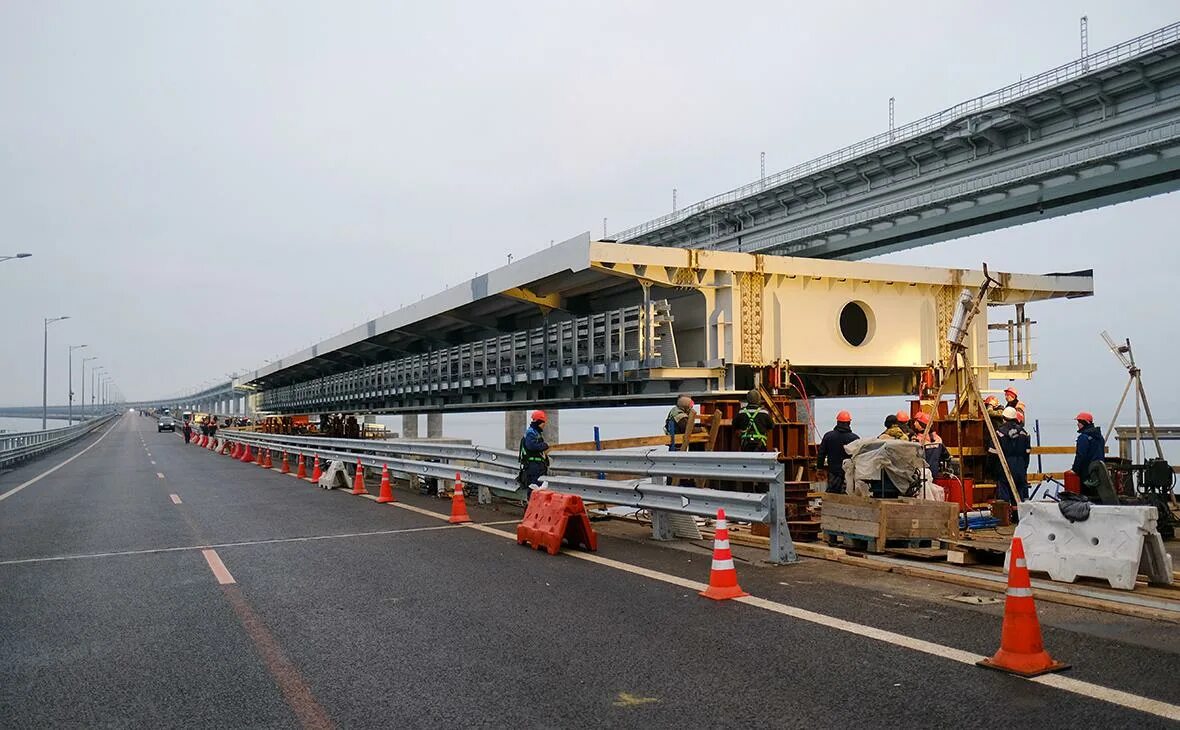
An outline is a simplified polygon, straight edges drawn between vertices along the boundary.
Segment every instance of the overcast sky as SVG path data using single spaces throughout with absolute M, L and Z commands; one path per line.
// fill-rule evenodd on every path
M 562 2 L 39 2 L 0 2 L 0 254 L 29 250 L 34 258 L 0 263 L 5 345 L 0 352 L 0 404 L 37 404 L 40 399 L 42 317 L 71 315 L 50 329 L 50 401 L 65 402 L 67 344 L 87 343 L 131 399 L 173 395 L 284 355 L 380 314 L 581 231 L 618 230 L 670 211 L 673 186 L 683 205 L 758 178 L 761 151 L 773 172 L 885 130 L 888 96 L 896 96 L 899 125 L 1067 61 L 1078 54 L 1078 17 L 1089 13 L 1091 49 L 1102 48 L 1175 21 L 1176 5 L 1159 2 L 870 3 Z M 1067 420 L 1079 406 L 1110 412 L 1125 378 L 1097 335 L 1103 329 L 1134 339 L 1161 420 L 1180 421 L 1180 402 L 1170 384 L 1179 330 L 1172 288 L 1180 262 L 1174 234 L 1180 197 L 1172 195 L 895 254 L 886 261 L 1038 272 L 1095 268 L 1098 297 L 1038 306 L 1040 375 L 1026 390 L 1044 414 Z

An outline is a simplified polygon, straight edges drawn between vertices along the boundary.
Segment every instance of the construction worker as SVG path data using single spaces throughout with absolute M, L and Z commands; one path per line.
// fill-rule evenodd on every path
M 924 411 L 920 411 L 915 417 L 912 422 L 914 434 L 913 440 L 923 446 L 925 459 L 932 475 L 936 476 L 943 470 L 942 465 L 950 460 L 950 455 L 941 438 L 932 428 L 930 416 Z
M 898 416 L 895 414 L 889 414 L 884 421 L 885 431 L 878 436 L 879 439 L 909 440 L 908 434 L 899 426 Z
M 740 450 L 744 452 L 767 452 L 767 442 L 770 431 L 773 425 L 773 420 L 768 410 L 762 406 L 762 396 L 757 389 L 749 391 L 746 397 L 746 405 L 734 418 L 733 425 L 740 437 Z
M 851 429 L 851 414 L 845 410 L 841 410 L 837 415 L 834 429 L 826 433 L 822 439 L 818 449 L 817 468 L 824 469 L 826 462 L 828 476 L 827 483 L 827 493 L 842 494 L 846 493 L 846 481 L 843 466 L 843 460 L 849 457 L 844 447 L 860 438 Z
M 522 487 L 529 489 L 530 499 L 532 487 L 539 485 L 542 479 L 547 473 L 549 462 L 547 453 L 550 447 L 544 439 L 543 430 L 547 420 L 545 412 L 541 410 L 534 410 L 530 416 L 530 424 L 527 428 L 520 442 L 518 461 L 520 467 L 518 481 Z
M 1072 470 L 1081 480 L 1084 486 L 1089 479 L 1091 466 L 1094 462 L 1103 462 L 1105 455 L 1105 447 L 1100 428 L 1094 425 L 1092 413 L 1087 412 L 1081 412 L 1076 415 L 1077 433 L 1076 450 Z
M 1016 504 L 1016 495 L 1020 496 L 1021 501 L 1028 499 L 1028 464 L 1032 448 L 1032 440 L 1017 419 L 1019 412 L 1011 406 L 1006 406 L 1003 411 L 1004 421 L 995 432 L 1000 439 L 999 450 L 994 447 L 987 450 L 997 455 L 996 496 L 1010 504 Z M 999 466 L 999 453 L 1003 454 L 1016 487 L 1014 492 L 1002 467 Z
M 1025 410 L 1025 404 L 1021 401 L 1020 401 L 1018 392 L 1013 387 L 1009 387 L 1004 390 L 1005 401 L 1005 407 L 1010 407 L 1020 411 Z
M 192 426 L 190 421 L 187 419 L 183 421 L 182 431 L 184 439 L 186 444 L 190 443 L 192 436 Z
M 691 426 L 695 421 L 695 412 L 693 400 L 688 395 L 680 395 L 676 403 L 669 411 L 665 419 L 665 432 L 670 438 L 670 451 L 687 450 L 687 436 L 691 434 Z M 680 440 L 676 437 L 682 434 L 686 437 Z

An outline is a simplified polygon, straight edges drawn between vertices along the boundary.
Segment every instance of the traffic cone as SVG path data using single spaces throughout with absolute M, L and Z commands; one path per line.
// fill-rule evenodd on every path
M 304 456 L 301 452 L 298 456 L 297 465 L 297 478 L 302 479 L 306 479 L 307 475 L 306 470 L 306 465 Z
M 732 599 L 749 595 L 738 585 L 736 572 L 731 551 L 725 514 L 723 509 L 718 509 L 715 527 L 714 553 L 712 563 L 708 588 L 699 595 L 716 600 Z
M 1011 544 L 1009 576 L 1002 629 L 1000 648 L 992 658 L 979 661 L 977 665 L 1028 677 L 1032 677 L 1051 672 L 1067 669 L 1070 665 L 1053 660 L 1044 649 L 1041 631 L 1032 594 L 1030 578 L 1021 538 L 1014 537 Z
M 265 450 L 263 448 L 259 447 L 256 453 L 256 458 L 254 462 L 257 465 L 262 466 L 264 463 L 264 454 Z
M 288 455 L 284 448 L 282 455 L 282 459 L 280 473 L 283 474 L 290 474 L 290 469 L 288 459 Z
M 243 453 L 238 459 L 244 463 L 250 463 L 253 459 L 251 453 L 251 448 L 249 444 L 246 444 Z
M 311 482 L 318 483 L 322 474 L 319 459 L 318 454 L 314 456 L 313 468 L 313 472 L 311 478 Z
M 240 443 L 233 443 L 229 454 L 230 458 L 234 458 L 235 459 L 240 457 Z
M 463 485 L 459 474 L 457 471 L 455 478 L 454 490 L 452 500 L 451 515 L 448 521 L 453 524 L 458 524 L 471 522 L 465 503 L 463 491 Z
M 379 497 L 376 501 L 379 503 L 389 503 L 395 501 L 392 492 L 388 468 L 388 465 L 383 465 L 382 475 L 380 485 Z
M 354 473 L 353 486 L 352 495 L 360 495 L 367 494 L 364 482 L 364 467 L 362 464 L 360 459 L 358 457 L 356 469 Z
M 271 450 L 267 448 L 262 466 L 267 469 L 273 469 L 272 455 Z

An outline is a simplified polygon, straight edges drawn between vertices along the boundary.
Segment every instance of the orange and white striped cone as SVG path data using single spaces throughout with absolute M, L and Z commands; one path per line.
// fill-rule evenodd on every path
M 252 462 L 253 458 L 251 454 L 251 448 L 249 444 L 246 444 L 243 452 L 239 459 L 242 463 L 247 463 Z
M 272 453 L 270 449 L 267 449 L 265 455 L 263 466 L 264 468 L 269 469 L 273 468 Z
M 354 473 L 352 494 L 357 496 L 367 494 L 364 482 L 364 467 L 359 458 L 358 458 L 355 472 Z
M 376 501 L 379 503 L 388 503 L 396 501 L 395 500 L 392 492 L 388 466 L 383 464 L 382 475 L 380 485 L 379 496 Z
M 708 588 L 699 595 L 716 600 L 726 600 L 750 595 L 739 587 L 730 545 L 726 517 L 723 509 L 718 509 L 716 518 L 714 551 Z
M 471 520 L 468 514 L 464 498 L 463 485 L 459 474 L 457 471 L 455 478 L 454 490 L 452 500 L 451 516 L 448 521 L 453 524 L 469 523 Z
M 318 454 L 314 456 L 313 469 L 311 481 L 315 483 L 318 483 L 322 474 L 319 459 Z
M 1009 575 L 1001 637 L 1001 647 L 993 657 L 979 661 L 977 665 L 1028 677 L 1032 677 L 1051 672 L 1067 669 L 1070 665 L 1053 660 L 1044 649 L 1042 635 L 1032 594 L 1030 577 L 1021 538 L 1014 536 L 1011 547 Z
M 229 453 L 230 458 L 236 459 L 240 457 L 240 450 L 241 444 L 236 442 L 232 444 L 232 447 Z
M 280 472 L 282 474 L 290 474 L 290 469 L 287 451 L 286 453 L 285 448 L 282 453 L 282 458 Z
M 300 452 L 297 462 L 297 471 L 296 475 L 298 479 L 306 479 L 307 475 L 304 455 Z

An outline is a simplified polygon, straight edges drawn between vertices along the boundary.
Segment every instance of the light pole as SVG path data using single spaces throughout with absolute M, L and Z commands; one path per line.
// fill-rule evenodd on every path
M 87 347 L 86 343 L 81 345 L 72 345 L 68 346 L 69 353 L 68 356 L 69 360 L 68 373 L 68 423 L 72 426 L 72 404 L 73 400 L 72 367 L 72 354 L 74 350 Z
M 0 261 L 5 261 L 13 259 L 21 259 L 30 257 L 33 255 L 30 253 L 18 253 L 14 255 L 6 255 L 0 256 Z
M 99 366 L 92 369 L 92 392 L 91 397 L 92 413 L 97 414 L 97 385 L 99 373 L 104 372 L 106 368 L 103 366 Z
M 42 430 L 46 430 L 47 425 L 47 335 L 48 325 L 55 322 L 69 319 L 69 315 L 60 317 L 50 318 L 44 318 L 43 368 L 43 407 Z
M 96 355 L 91 357 L 86 357 L 81 359 L 81 367 L 82 369 L 80 378 L 81 390 L 80 404 L 81 408 L 81 413 L 80 420 L 84 419 L 86 413 L 85 388 L 85 366 L 87 362 L 98 359 Z

